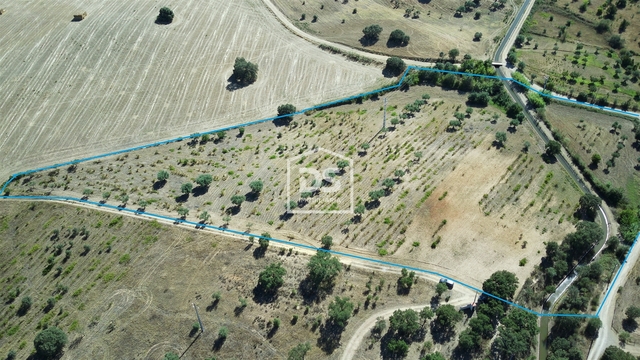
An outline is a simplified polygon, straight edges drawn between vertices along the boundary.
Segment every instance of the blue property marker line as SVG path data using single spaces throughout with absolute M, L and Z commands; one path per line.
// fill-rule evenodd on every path
M 623 268 L 627 263 L 632 251 L 635 246 L 640 238 L 640 234 L 639 232 L 636 238 L 631 246 L 628 251 L 623 262 L 621 264 L 619 269 L 610 285 L 608 290 L 605 296 L 596 313 L 597 317 L 601 311 L 603 307 L 605 302 L 612 291 Z
M 532 310 L 510 301 L 486 292 L 473 286 L 434 271 L 409 266 L 339 251 L 323 249 L 310 245 L 279 239 L 264 236 L 236 230 L 171 217 L 142 211 L 135 210 L 123 207 L 70 197 L 54 196 L 22 196 L 5 196 L 4 199 L 37 200 L 46 200 L 69 201 L 98 206 L 115 210 L 127 212 L 152 218 L 166 220 L 181 224 L 186 224 L 215 230 L 227 233 L 244 236 L 251 236 L 256 238 L 269 240 L 277 243 L 316 251 L 324 251 L 332 254 L 364 261 L 377 264 L 389 266 L 402 269 L 402 268 L 421 273 L 439 276 L 472 290 L 486 295 L 527 312 L 542 317 L 566 317 L 597 318 L 600 308 L 596 314 L 559 314 L 542 313 Z M 614 280 L 612 286 L 617 279 L 617 274 Z M 608 293 L 603 301 L 607 299 Z M 640 236 L 639 233 L 636 243 Z
M 636 117 L 637 115 L 633 113 L 619 110 L 559 97 L 538 91 L 512 78 L 496 76 L 475 74 L 470 73 L 413 66 L 408 66 L 397 84 L 371 91 L 317 105 L 300 110 L 294 113 L 271 117 L 225 127 L 203 132 L 156 142 L 139 146 L 106 153 L 39 168 L 13 174 L 0 190 L 0 194 L 4 194 L 6 187 L 17 177 L 37 172 L 49 170 L 65 166 L 68 166 L 109 156 L 121 154 L 143 149 L 195 138 L 206 134 L 208 135 L 220 132 L 258 124 L 290 116 L 303 114 L 308 111 L 330 107 L 342 103 L 368 96 L 377 94 L 398 88 L 403 84 L 406 77 L 411 69 L 466 76 L 494 79 L 514 82 L 540 95 L 561 101 L 594 108 L 607 111 L 616 112 L 625 115 Z
M 514 82 L 541 95 L 559 100 L 604 110 L 618 112 L 626 115 L 637 116 L 632 113 L 558 97 L 540 92 L 514 79 L 496 76 L 484 75 L 437 69 L 408 66 L 397 84 L 303 109 L 292 114 L 287 114 L 253 121 L 180 137 L 84 158 L 17 173 L 13 174 L 0 190 L 0 194 L 4 194 L 6 187 L 18 177 L 30 174 L 98 159 L 109 156 L 121 154 L 198 137 L 202 135 L 215 133 L 247 126 L 254 125 L 294 115 L 299 115 L 309 111 L 333 106 L 342 103 L 398 88 L 402 85 L 408 73 L 412 69 L 467 76 L 481 77 Z M 588 318 L 597 317 L 602 307 L 618 277 L 622 268 L 626 262 L 626 258 L 619 270 L 596 315 L 586 314 L 556 314 L 540 313 L 493 295 L 460 281 L 432 271 L 422 269 L 337 251 L 323 249 L 308 245 L 278 239 L 268 238 L 258 235 L 194 222 L 115 206 L 71 197 L 49 196 L 0 196 L 0 199 L 49 200 L 71 201 L 90 204 L 98 206 L 155 218 L 193 225 L 244 236 L 251 236 L 298 247 L 319 251 L 325 251 L 333 254 L 398 268 L 403 268 L 422 273 L 440 276 L 461 285 L 538 316 L 567 317 L 579 317 Z M 630 249 L 629 254 L 638 240 L 638 237 Z

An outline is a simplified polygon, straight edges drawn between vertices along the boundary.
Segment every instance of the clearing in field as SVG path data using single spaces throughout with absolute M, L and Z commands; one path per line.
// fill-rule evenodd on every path
M 153 1 L 83 1 L 80 8 L 75 1 L 14 2 L 0 18 L 0 93 L 4 94 L 0 107 L 3 119 L 0 123 L 0 176 L 39 166 L 76 159 L 185 134 L 212 129 L 275 115 L 278 104 L 293 102 L 302 107 L 380 87 L 381 69 L 362 65 L 328 53 L 291 34 L 277 21 L 260 0 L 224 1 L 188 1 L 171 5 L 176 17 L 170 25 L 156 25 L 155 21 L 160 5 Z M 254 84 L 234 91 L 227 90 L 236 56 L 259 65 L 258 79 Z M 72 22 L 72 14 L 86 12 L 91 15 L 79 22 Z
M 381 132 L 384 102 L 379 97 L 296 116 L 288 125 L 266 123 L 183 142 L 160 146 L 26 176 L 15 181 L 7 188 L 11 195 L 60 195 L 132 206 L 148 212 L 211 222 L 216 225 L 318 246 L 323 237 L 330 236 L 335 248 L 371 257 L 385 257 L 390 261 L 435 270 L 478 287 L 496 270 L 511 270 L 523 282 L 544 251 L 544 241 L 561 238 L 573 228 L 572 223 L 580 192 L 559 164 L 548 164 L 542 161 L 543 144 L 528 126 L 511 127 L 498 108 L 467 108 L 464 97 L 454 91 L 446 91 L 437 87 L 417 86 L 386 94 L 388 132 Z M 353 187 L 355 214 L 288 213 L 287 209 L 329 212 L 348 208 Z M 320 177 L 315 190 L 299 190 L 302 182 L 308 187 L 314 179 L 310 170 L 328 175 Z M 318 149 L 327 149 L 351 159 L 353 165 L 340 163 L 341 159 Z M 293 173 L 292 194 L 287 194 L 287 164 Z M 496 139 L 497 131 L 507 134 L 502 146 Z M 463 121 L 452 127 L 450 121 L 457 117 Z M 335 167 L 332 175 L 323 171 Z
M 323 0 L 291 1 L 278 0 L 271 0 L 286 17 L 297 27 L 320 38 L 377 53 L 405 58 L 432 59 L 443 58 L 452 48 L 457 48 L 461 56 L 466 53 L 479 60 L 488 58 L 506 29 L 511 18 L 515 4 L 504 1 L 467 1 L 463 4 L 459 1 L 415 1 L 361 0 L 356 2 Z M 379 25 L 382 29 L 378 41 L 371 41 L 364 38 L 363 29 L 371 25 Z M 393 30 L 400 30 L 411 38 L 407 45 L 388 40 Z
M 412 305 L 427 306 L 435 293 L 433 283 L 418 278 L 408 294 L 397 295 L 398 274 L 378 273 L 355 265 L 343 265 L 332 291 L 318 301 L 308 301 L 301 285 L 307 276 L 308 254 L 284 248 L 277 252 L 271 248 L 260 257 L 252 256 L 257 247 L 244 240 L 137 219 L 112 213 L 54 203 L 5 201 L 0 211 L 0 273 L 2 277 L 2 301 L 7 303 L 0 311 L 0 354 L 15 350 L 19 359 L 26 359 L 32 351 L 34 335 L 47 326 L 57 326 L 68 335 L 69 344 L 64 350 L 64 359 L 161 359 L 169 351 L 189 359 L 222 358 L 257 359 L 282 359 L 297 344 L 309 342 L 311 346 L 306 359 L 324 359 L 332 352 L 327 347 L 331 340 L 349 339 L 362 322 L 380 309 Z M 272 263 L 280 263 L 287 271 L 275 298 L 264 301 L 255 293 L 259 273 Z M 355 310 L 343 332 L 333 333 L 327 320 L 327 308 L 336 296 L 348 298 Z M 452 304 L 461 304 L 473 299 L 454 290 L 446 293 Z M 196 318 L 192 304 L 198 305 L 205 330 L 204 334 L 198 335 Z M 21 309 L 24 297 L 30 298 L 30 307 L 25 311 Z M 418 356 L 419 343 L 409 353 Z M 224 338 L 219 335 L 224 328 L 228 332 Z

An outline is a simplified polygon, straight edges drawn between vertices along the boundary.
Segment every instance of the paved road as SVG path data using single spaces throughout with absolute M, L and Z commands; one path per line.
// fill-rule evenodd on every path
M 496 62 L 506 62 L 506 57 L 510 48 L 512 47 L 514 42 L 531 10 L 536 0 L 525 0 L 525 1 L 517 13 L 515 18 L 498 48 L 494 56 L 493 61 Z
M 628 277 L 634 265 L 640 257 L 640 245 L 635 244 L 632 249 L 626 261 L 622 265 L 623 267 L 618 276 L 617 281 L 614 285 L 609 297 L 604 302 L 599 316 L 604 326 L 599 331 L 598 337 L 593 344 L 587 360 L 595 360 L 600 358 L 608 346 L 613 345 L 618 345 L 618 336 L 612 327 L 613 318 L 615 306 L 615 300 L 617 296 L 617 290 L 625 285 Z

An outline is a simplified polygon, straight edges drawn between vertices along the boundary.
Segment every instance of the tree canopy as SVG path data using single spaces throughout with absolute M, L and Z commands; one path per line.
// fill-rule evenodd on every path
M 337 258 L 331 256 L 329 252 L 319 250 L 310 260 L 307 266 L 309 270 L 309 278 L 314 286 L 322 288 L 323 287 L 330 286 L 335 278 L 340 272 L 342 266 Z
M 195 181 L 199 186 L 205 188 L 209 187 L 213 180 L 212 176 L 209 174 L 201 174 L 203 175 L 199 175 L 198 177 Z
M 631 353 L 623 351 L 623 350 L 613 345 L 612 345 L 607 348 L 606 348 L 604 353 L 600 360 L 636 360 L 636 359 Z
M 329 306 L 329 317 L 332 322 L 340 327 L 346 326 L 348 320 L 351 316 L 354 308 L 354 304 L 350 302 L 348 297 L 342 297 L 336 296 L 333 302 Z
M 264 183 L 260 180 L 255 180 L 249 184 L 249 188 L 250 187 L 252 192 L 257 194 L 261 192 L 263 188 Z
M 389 37 L 389 42 L 403 46 L 405 46 L 409 43 L 410 39 L 411 38 L 402 31 L 402 30 L 397 29 L 393 31 L 392 31 Z
M 561 144 L 555 140 L 551 140 L 545 145 L 546 153 L 549 156 L 554 156 L 560 153 L 561 151 Z
M 390 72 L 393 75 L 398 75 L 403 72 L 406 68 L 406 64 L 405 63 L 401 58 L 397 57 L 389 57 L 386 62 L 386 70 Z
M 53 326 L 44 330 L 37 334 L 34 340 L 34 346 L 37 354 L 44 359 L 52 359 L 56 357 L 67 343 L 67 336 L 60 328 Z
M 264 291 L 271 293 L 277 291 L 279 287 L 283 286 L 284 280 L 283 278 L 286 274 L 286 269 L 282 267 L 280 263 L 273 263 L 268 265 L 266 269 L 262 271 L 259 275 L 258 287 Z
M 569 252 L 576 258 L 584 254 L 591 246 L 599 241 L 603 236 L 603 229 L 596 223 L 589 221 L 580 221 L 576 226 L 576 231 L 566 236 L 563 244 L 566 244 L 569 248 Z
M 379 25 L 375 24 L 374 25 L 370 25 L 364 28 L 363 30 L 364 38 L 371 41 L 377 41 L 379 38 L 379 36 L 383 29 Z
M 311 345 L 307 342 L 303 343 L 301 343 L 297 345 L 289 351 L 287 359 L 290 360 L 304 360 L 306 353 L 311 349 Z
M 485 280 L 483 284 L 483 291 L 484 291 L 500 298 L 510 300 L 514 295 L 518 285 L 518 281 L 517 277 L 513 273 L 503 270 L 502 271 L 498 271 L 492 274 L 489 279 Z
M 597 196 L 589 193 L 581 196 L 579 200 L 580 207 L 580 211 L 585 215 L 593 216 L 603 201 Z
M 291 104 L 284 104 L 277 107 L 277 115 L 280 116 L 292 114 L 296 112 L 297 110 L 295 106 Z M 282 119 L 288 122 L 292 120 L 294 118 L 291 116 L 284 116 Z
M 174 18 L 174 14 L 172 10 L 167 7 L 162 7 L 159 11 L 159 13 L 156 20 L 158 23 L 167 24 L 172 22 Z
M 244 58 L 240 57 L 235 59 L 234 67 L 233 72 L 233 76 L 235 79 L 237 81 L 244 84 L 249 84 L 253 83 L 257 80 L 258 72 L 258 67 L 256 64 L 246 61 Z
M 439 308 L 436 311 L 436 320 L 437 324 L 448 330 L 451 330 L 457 322 L 461 320 L 463 316 L 462 313 L 456 310 L 454 306 L 448 304 L 437 307 Z
M 390 333 L 396 333 L 401 337 L 409 338 L 413 336 L 420 328 L 419 316 L 417 312 L 411 309 L 405 310 L 395 310 L 389 319 L 390 323 Z

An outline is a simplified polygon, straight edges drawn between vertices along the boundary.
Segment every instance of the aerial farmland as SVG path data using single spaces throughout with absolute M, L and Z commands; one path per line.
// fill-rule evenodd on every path
M 190 1 L 172 5 L 177 16 L 171 25 L 154 24 L 159 6 L 154 2 L 101 1 L 15 2 L 0 18 L 1 33 L 0 78 L 1 89 L 0 110 L 4 117 L 0 125 L 0 152 L 3 164 L 0 174 L 5 177 L 14 172 L 149 142 L 216 128 L 275 115 L 278 104 L 292 101 L 301 107 L 339 98 L 377 87 L 382 76 L 380 69 L 366 66 L 329 54 L 291 34 L 274 19 L 259 0 L 249 0 L 238 2 L 214 1 Z M 236 56 L 245 58 L 259 65 L 260 77 L 252 86 L 234 91 L 226 90 Z M 83 21 L 72 21 L 74 13 L 88 12 Z
M 151 360 L 204 359 L 524 359 L 587 358 L 597 360 L 603 353 L 624 352 L 615 345 L 638 339 L 632 276 L 638 285 L 635 241 L 640 224 L 638 185 L 640 124 L 633 113 L 574 103 L 531 88 L 524 63 L 514 62 L 532 24 L 524 24 L 540 11 L 532 1 L 326 0 L 264 0 L 159 2 L 76 0 L 46 1 L 24 0 L 0 6 L 0 165 L 0 359 L 140 359 Z M 640 351 L 634 344 L 626 344 L 631 354 Z

